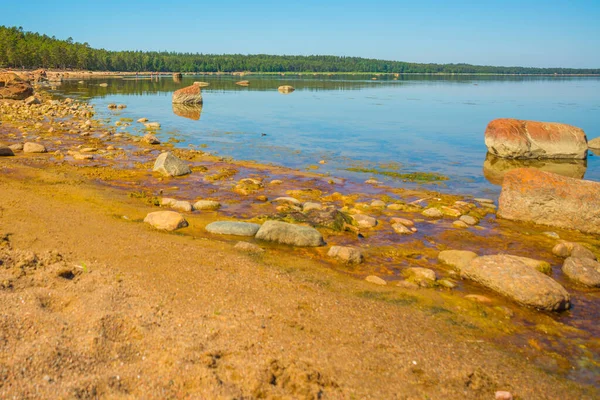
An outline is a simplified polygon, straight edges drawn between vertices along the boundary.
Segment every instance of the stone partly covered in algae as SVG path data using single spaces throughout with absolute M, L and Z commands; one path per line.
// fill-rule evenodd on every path
M 332 246 L 329 251 L 328 254 L 329 257 L 335 258 L 345 263 L 350 264 L 360 264 L 363 260 L 363 256 L 360 250 L 356 248 L 352 247 L 342 246 Z
M 581 258 L 569 257 L 564 262 L 562 270 L 569 278 L 585 286 L 592 287 L 600 287 L 600 263 L 590 258 Z
M 472 262 L 464 266 L 460 270 L 461 276 L 472 280 L 523 305 L 549 311 L 561 311 L 570 308 L 570 295 L 559 283 L 528 265 L 517 257 L 504 255 L 494 255 L 475 258 Z
M 444 264 L 448 265 L 455 268 L 459 271 L 470 264 L 472 260 L 478 257 L 478 255 L 472 251 L 456 250 L 443 250 L 438 255 L 438 260 Z
M 488 124 L 485 134 L 485 142 L 489 152 L 499 157 L 512 158 L 561 158 L 582 159 L 586 157 L 588 147 L 586 135 L 582 129 L 565 124 L 509 119 L 495 119 Z
M 207 232 L 215 234 L 219 234 L 241 236 L 254 236 L 259 230 L 261 226 L 258 224 L 244 222 L 232 221 L 219 221 L 208 224 L 205 228 Z
M 423 287 L 429 287 L 433 285 L 437 278 L 435 273 L 432 269 L 417 267 L 405 268 L 407 269 L 402 270 L 402 275 L 406 277 L 407 280 L 415 283 Z
M 378 223 L 377 219 L 373 217 L 367 215 L 361 214 L 357 214 L 352 216 L 352 217 L 357 224 L 360 228 L 371 228 L 375 227 Z
M 196 84 L 174 91 L 172 97 L 172 103 L 179 104 L 202 104 L 203 102 L 200 85 L 194 85 Z
M 169 231 L 172 231 L 189 226 L 187 222 L 179 213 L 172 211 L 158 211 L 150 213 L 145 217 L 144 222 L 148 223 L 157 229 Z
M 512 170 L 505 175 L 499 200 L 498 216 L 505 219 L 532 222 L 546 225 L 578 230 L 589 233 L 600 233 L 600 195 L 600 183 L 596 182 L 569 178 L 529 168 Z
M 256 239 L 268 241 L 300 247 L 315 247 L 324 245 L 325 243 L 320 232 L 313 228 L 305 226 L 301 226 L 278 221 L 266 221 L 261 227 L 256 235 Z
M 183 161 L 175 156 L 170 152 L 164 152 L 158 156 L 155 162 L 153 169 L 154 172 L 158 172 L 166 176 L 179 176 L 189 174 L 192 172 L 188 164 Z

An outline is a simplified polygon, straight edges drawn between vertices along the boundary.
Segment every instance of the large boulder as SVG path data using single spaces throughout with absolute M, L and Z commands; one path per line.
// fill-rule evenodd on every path
M 585 133 L 582 129 L 565 124 L 509 119 L 496 119 L 489 123 L 485 132 L 485 142 L 489 152 L 497 156 L 507 158 L 559 158 L 582 159 L 586 158 L 588 145 Z
M 567 310 L 570 306 L 570 295 L 562 286 L 551 278 L 533 268 L 518 257 L 506 255 L 493 255 L 475 258 L 471 263 L 462 266 L 460 270 L 461 276 L 472 280 L 521 304 L 543 310 L 554 311 Z
M 244 222 L 230 221 L 219 221 L 208 224 L 205 228 L 207 232 L 215 234 L 220 234 L 242 236 L 254 236 L 260 228 L 261 226 L 258 224 Z
M 172 103 L 177 104 L 202 104 L 203 100 L 201 92 L 201 87 L 198 85 L 190 85 L 192 86 L 185 87 L 174 92 L 172 96 Z
M 583 179 L 587 169 L 587 160 L 575 159 L 546 159 L 542 160 L 534 159 L 510 159 L 498 157 L 488 152 L 483 165 L 483 176 L 491 183 L 497 185 L 501 185 L 505 174 L 509 171 L 520 168 L 533 168 L 548 172 L 554 173 L 560 175 L 578 179 Z
M 17 74 L 9 72 L 0 73 L 0 99 L 23 100 L 33 95 L 33 89 L 29 82 L 23 79 Z
M 314 247 L 321 246 L 325 244 L 322 236 L 320 232 L 313 228 L 305 226 L 301 226 L 278 221 L 266 221 L 257 233 L 255 238 L 262 240 L 291 245 L 299 247 Z
M 499 201 L 498 216 L 506 219 L 524 221 L 593 233 L 600 233 L 600 183 L 596 182 L 570 178 L 534 169 L 527 168 L 513 170 L 505 174 Z
M 192 172 L 188 164 L 183 161 L 175 156 L 170 152 L 164 152 L 159 155 L 156 160 L 153 169 L 154 172 L 158 172 L 166 176 L 179 176 L 189 174 Z

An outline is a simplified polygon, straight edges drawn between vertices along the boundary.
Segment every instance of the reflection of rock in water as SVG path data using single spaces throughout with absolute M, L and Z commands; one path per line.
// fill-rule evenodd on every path
M 176 82 L 180 82 L 182 79 L 182 74 L 180 73 L 173 73 L 173 80 Z
M 173 103 L 173 111 L 176 115 L 194 120 L 199 120 L 201 116 L 202 106 L 197 104 L 179 104 Z
M 523 160 L 500 158 L 488 152 L 483 165 L 483 173 L 485 178 L 492 184 L 501 185 L 503 180 L 504 174 L 511 170 L 518 168 L 536 168 L 543 171 L 549 172 L 568 177 L 582 179 L 586 173 L 587 164 L 587 160 L 562 160 L 558 159 L 532 160 Z

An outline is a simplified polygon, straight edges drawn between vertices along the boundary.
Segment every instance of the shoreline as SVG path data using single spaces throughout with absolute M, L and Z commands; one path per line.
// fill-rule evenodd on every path
M 3 141 L 15 142 L 29 139 L 47 144 L 51 154 L 25 155 L 0 159 L 0 168 L 8 172 L 1 177 L 10 188 L 14 184 L 22 195 L 29 187 L 33 202 L 52 201 L 53 185 L 59 188 L 59 203 L 70 204 L 77 210 L 95 207 L 94 215 L 114 215 L 112 223 L 103 222 L 104 227 L 130 226 L 133 231 L 152 238 L 153 243 L 191 240 L 219 250 L 220 257 L 211 257 L 218 271 L 218 262 L 223 256 L 239 258 L 261 268 L 272 263 L 279 266 L 272 272 L 278 274 L 299 264 L 305 265 L 300 274 L 304 279 L 320 281 L 325 274 L 327 283 L 336 287 L 342 282 L 344 296 L 360 292 L 358 304 L 375 304 L 383 314 L 396 313 L 394 301 L 421 304 L 409 313 L 433 310 L 460 325 L 471 324 L 486 341 L 485 351 L 495 351 L 495 339 L 520 337 L 537 343 L 529 357 L 542 359 L 557 350 L 540 339 L 541 326 L 551 327 L 560 346 L 577 346 L 586 335 L 552 316 L 522 308 L 491 293 L 459 279 L 449 271 L 435 265 L 434 251 L 465 243 L 481 251 L 508 249 L 506 237 L 512 252 L 540 255 L 550 260 L 547 249 L 553 241 L 542 235 L 543 228 L 524 224 L 500 223 L 482 206 L 475 207 L 482 212 L 480 228 L 467 231 L 451 227 L 452 218 L 445 217 L 436 222 L 417 217 L 423 209 L 422 204 L 448 206 L 455 202 L 472 199 L 468 196 L 446 195 L 428 191 L 394 189 L 381 186 L 373 193 L 360 192 L 362 185 L 341 181 L 329 182 L 330 177 L 248 162 L 226 160 L 195 150 L 175 149 L 172 144 L 150 145 L 139 141 L 140 136 L 130 133 L 117 136 L 113 130 L 90 117 L 86 106 L 78 105 L 73 123 L 66 121 L 30 120 L 30 116 L 14 114 L 16 121 L 4 121 L 0 127 Z M 296 196 L 303 201 L 330 202 L 350 212 L 373 214 L 380 222 L 380 226 L 360 231 L 370 245 L 364 249 L 367 261 L 359 267 L 350 268 L 328 260 L 325 249 L 295 249 L 291 252 L 283 246 L 267 246 L 265 256 L 242 256 L 231 247 L 238 239 L 207 234 L 203 228 L 209 222 L 221 219 L 257 222 L 282 214 L 289 217 L 289 208 L 270 202 L 277 196 Z M 198 198 L 219 200 L 225 206 L 218 212 L 185 213 L 191 226 L 178 235 L 166 235 L 148 229 L 141 221 L 146 212 L 159 209 L 153 203 L 165 194 L 182 200 Z M 433 268 L 442 277 L 458 284 L 454 290 L 438 286 L 430 288 L 391 286 L 394 282 L 405 281 L 385 265 L 406 265 Z M 171 150 L 181 158 L 192 164 L 193 174 L 182 178 L 161 178 L 150 172 L 154 157 L 163 150 Z M 411 217 L 420 229 L 414 240 L 399 238 L 386 221 L 393 216 Z M 325 230 L 324 234 L 328 245 L 360 245 L 353 232 L 338 232 Z M 263 187 L 245 194 L 232 190 L 245 178 L 262 179 Z M 40 227 L 35 222 L 26 222 L 31 231 L 17 229 L 15 243 L 22 246 L 28 242 L 27 235 Z M 381 276 L 389 282 L 387 286 L 380 287 L 354 279 L 374 274 Z M 464 299 L 464 293 L 480 294 L 492 300 L 491 306 Z M 374 208 L 368 201 L 383 199 L 388 204 L 398 204 L 400 210 Z M 93 254 L 109 265 L 114 262 L 111 254 L 96 246 Z M 161 256 L 163 266 L 153 271 L 153 279 L 158 279 L 167 266 L 176 268 L 166 256 Z M 561 237 L 583 241 L 586 236 L 559 230 Z M 423 393 L 440 394 L 443 387 L 418 386 Z M 73 101 L 56 105 L 56 112 L 73 110 Z M 86 249 L 69 243 L 69 250 L 81 258 Z M 541 390 L 549 390 L 543 385 L 528 390 L 520 383 L 514 393 Z M 129 245 L 148 249 L 140 239 L 128 238 Z M 320 287 L 319 292 L 322 300 L 338 297 Z M 571 370 L 561 364 L 553 374 L 565 374 Z M 532 332 L 520 325 L 524 322 L 533 323 L 536 328 Z M 93 159 L 75 160 L 77 154 L 91 154 Z M 288 287 L 282 294 L 292 302 L 294 296 Z M 515 226 L 527 229 L 526 235 L 512 232 Z M 230 280 L 229 285 L 243 292 L 238 283 Z M 473 367 L 470 360 L 461 360 L 463 367 Z M 57 244 L 57 239 L 45 238 L 41 242 Z M 117 252 L 116 258 L 129 258 L 130 254 Z M 503 242 L 492 239 L 499 233 L 505 236 Z M 110 242 L 114 250 L 116 242 L 100 237 L 101 242 Z M 81 151 L 84 146 L 97 149 L 89 153 Z M 57 213 L 64 216 L 69 213 L 58 206 Z M 359 391 L 365 388 L 354 382 L 352 387 Z M 91 240 L 83 227 L 78 232 Z M 572 343 L 567 338 L 570 334 L 578 338 Z M 572 363 L 561 354 L 561 363 Z M 491 370 L 498 371 L 504 368 L 495 364 Z M 282 180 L 280 185 L 267 184 L 275 180 Z M 222 274 L 217 272 L 213 279 L 223 279 Z M 199 272 L 183 269 L 195 277 Z M 259 196 L 268 197 L 268 201 L 257 200 Z M 298 276 L 289 278 L 298 285 Z M 507 339 L 510 347 L 516 345 L 511 339 Z M 470 330 L 461 327 L 463 336 Z M 10 202 L 10 192 L 3 200 Z M 356 318 L 366 318 L 360 312 Z M 54 217 L 53 224 L 61 224 Z

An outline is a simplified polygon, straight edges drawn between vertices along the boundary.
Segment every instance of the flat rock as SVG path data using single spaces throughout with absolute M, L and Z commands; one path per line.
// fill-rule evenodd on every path
M 395 233 L 403 235 L 409 235 L 413 234 L 413 231 L 412 231 L 407 227 L 400 223 L 394 223 L 396 224 L 392 224 L 392 229 L 393 229 Z
M 361 252 L 358 248 L 343 246 L 332 246 L 328 252 L 329 257 L 335 258 L 348 264 L 359 264 L 363 261 L 363 257 Z
M 414 227 L 414 222 L 408 219 L 396 217 L 394 217 L 390 219 L 391 223 L 394 224 L 398 223 L 404 225 L 404 226 L 409 228 Z
M 25 142 L 27 143 L 24 143 L 23 152 L 26 153 L 46 153 L 47 151 L 46 147 L 38 143 L 29 142 Z
M 288 85 L 283 85 L 278 87 L 278 91 L 281 93 L 288 94 L 294 91 L 296 89 L 292 86 Z
M 175 201 L 170 204 L 170 207 L 176 210 L 184 212 L 191 212 L 193 209 L 192 205 L 187 201 Z
M 600 195 L 600 183 L 596 182 L 570 178 L 529 168 L 512 170 L 505 175 L 499 200 L 498 216 L 505 219 L 532 222 L 546 225 L 578 230 L 589 233 L 600 233 Z
M 188 164 L 175 156 L 170 152 L 164 152 L 158 156 L 153 167 L 153 171 L 158 172 L 166 176 L 179 176 L 189 174 L 192 172 Z
M 233 247 L 236 249 L 245 252 L 259 254 L 257 253 L 262 253 L 265 251 L 261 247 L 253 243 L 245 242 L 239 242 Z
M 179 213 L 172 211 L 158 211 L 150 213 L 145 217 L 144 222 L 148 223 L 157 229 L 163 230 L 172 231 L 189 226 L 187 222 Z
M 372 283 L 378 285 L 386 285 L 387 283 L 386 281 L 379 277 L 372 275 L 370 275 L 365 278 L 365 279 L 367 282 Z
M 468 228 L 469 226 L 468 224 L 463 221 L 459 220 L 457 220 L 452 223 L 452 225 L 456 228 L 462 228 L 460 229 Z
M 478 257 L 478 255 L 472 251 L 456 250 L 443 250 L 438 255 L 438 260 L 444 264 L 448 265 L 457 269 L 457 270 L 461 270 L 465 267 L 470 264 L 472 260 Z
M 583 285 L 590 287 L 600 287 L 600 263 L 594 260 L 587 258 L 582 258 L 568 257 L 564 262 L 562 269 L 563 273 L 571 279 Z
M 376 226 L 378 222 L 376 218 L 362 214 L 357 214 L 352 216 L 352 217 L 359 227 L 364 228 L 372 228 Z
M 444 214 L 443 213 L 442 211 L 436 208 L 427 208 L 429 209 L 425 209 L 421 214 L 424 216 L 431 218 L 442 218 Z
M 425 282 L 432 282 L 436 281 L 436 275 L 434 271 L 430 269 L 426 268 L 416 267 L 407 268 L 402 270 L 402 274 L 410 280 L 414 281 L 418 283 Z
M 208 224 L 205 229 L 209 232 L 215 234 L 219 234 L 241 236 L 255 236 L 261 227 L 261 225 L 253 223 L 230 221 L 218 221 Z
M 471 226 L 477 225 L 479 221 L 476 218 L 469 215 L 464 215 L 460 217 L 459 220 Z
M 581 129 L 567 124 L 509 119 L 496 119 L 489 123 L 485 132 L 485 142 L 489 152 L 499 157 L 512 158 L 556 158 L 585 159 L 588 147 L 585 132 Z
M 310 227 L 296 225 L 278 221 L 267 221 L 261 226 L 259 231 L 255 234 L 257 239 L 296 246 L 301 247 L 314 247 L 321 246 L 325 244 L 321 233 L 315 229 Z
M 274 203 L 285 203 L 295 205 L 301 205 L 302 203 L 298 200 L 292 197 L 279 197 L 271 201 Z
M 477 257 L 469 264 L 460 269 L 461 275 L 478 283 L 523 305 L 550 311 L 559 311 L 568 309 L 570 305 L 570 295 L 559 283 L 528 265 L 517 257 L 503 255 Z
M 324 207 L 323 206 L 321 203 L 311 202 L 307 202 L 303 204 L 303 212 L 307 212 L 313 210 L 320 210 Z
M 217 210 L 221 207 L 221 203 L 216 201 L 208 200 L 200 200 L 196 202 L 195 202 L 193 206 L 194 210 L 207 211 L 212 211 Z
M 13 152 L 22 151 L 23 151 L 24 145 L 21 143 L 17 143 L 15 144 L 9 145 L 8 148 L 10 148 Z

